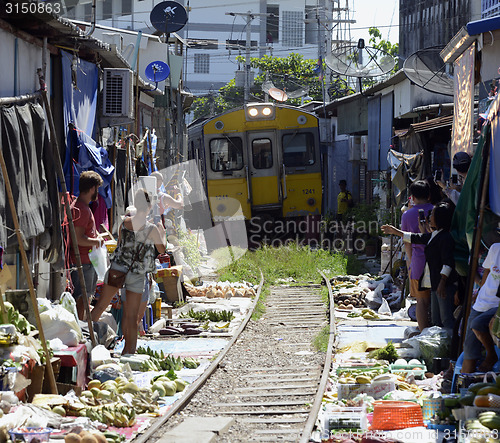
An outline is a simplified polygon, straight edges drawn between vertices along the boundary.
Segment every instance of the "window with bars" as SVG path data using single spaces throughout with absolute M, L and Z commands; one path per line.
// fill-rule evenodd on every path
M 209 54 L 195 54 L 194 57 L 194 73 L 207 74 L 209 73 L 210 63 L 210 58 Z
M 304 24 L 303 19 L 303 13 L 300 11 L 283 11 L 283 37 L 282 42 L 283 46 L 288 47 L 303 47 L 303 28 Z

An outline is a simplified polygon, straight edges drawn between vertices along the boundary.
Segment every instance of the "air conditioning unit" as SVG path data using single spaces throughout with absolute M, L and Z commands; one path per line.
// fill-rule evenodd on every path
M 133 77 L 133 72 L 127 69 L 104 69 L 103 107 L 103 111 L 102 116 L 107 117 L 134 119 Z
M 350 136 L 349 139 L 348 161 L 359 161 L 360 159 L 360 154 L 361 136 Z
M 368 136 L 361 136 L 360 153 L 360 160 L 364 161 L 368 160 Z

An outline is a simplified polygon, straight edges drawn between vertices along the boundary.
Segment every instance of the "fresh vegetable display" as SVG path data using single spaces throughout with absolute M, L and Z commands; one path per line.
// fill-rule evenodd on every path
M 389 362 L 390 363 L 394 363 L 399 357 L 397 351 L 392 342 L 393 341 L 389 341 L 389 342 L 385 347 L 376 350 L 369 354 L 371 358 L 375 358 L 379 360 L 385 360 Z
M 171 370 L 178 371 L 185 367 L 189 369 L 196 369 L 200 364 L 199 360 L 189 357 L 186 358 L 176 357 L 170 354 L 166 354 L 162 351 L 155 351 L 148 347 L 139 347 L 137 350 L 137 354 L 150 356 L 150 358 L 144 362 L 141 371 L 147 371 L 151 370 L 156 371 L 167 371 Z
M 235 317 L 233 312 L 228 310 L 216 311 L 210 310 L 197 312 L 191 309 L 185 314 L 180 313 L 180 318 L 192 318 L 198 321 L 224 322 L 228 322 L 232 321 Z

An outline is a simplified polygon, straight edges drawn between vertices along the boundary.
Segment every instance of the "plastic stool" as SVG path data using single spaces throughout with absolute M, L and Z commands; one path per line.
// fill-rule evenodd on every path
M 458 358 L 456 363 L 455 365 L 453 377 L 452 382 L 452 391 L 456 390 L 455 389 L 455 384 L 456 376 L 460 374 L 463 363 L 464 357 L 464 353 L 462 352 Z M 500 372 L 500 349 L 496 346 L 495 345 L 495 350 L 497 355 L 499 359 L 492 369 L 493 372 Z

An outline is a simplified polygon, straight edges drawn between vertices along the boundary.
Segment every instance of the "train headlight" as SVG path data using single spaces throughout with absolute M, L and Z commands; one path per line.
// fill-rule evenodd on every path
M 253 103 L 245 106 L 245 115 L 246 121 L 270 120 L 274 120 L 276 116 L 275 105 L 268 103 Z
M 309 198 L 307 201 L 307 204 L 310 206 L 315 206 L 316 202 L 317 201 L 313 198 Z

